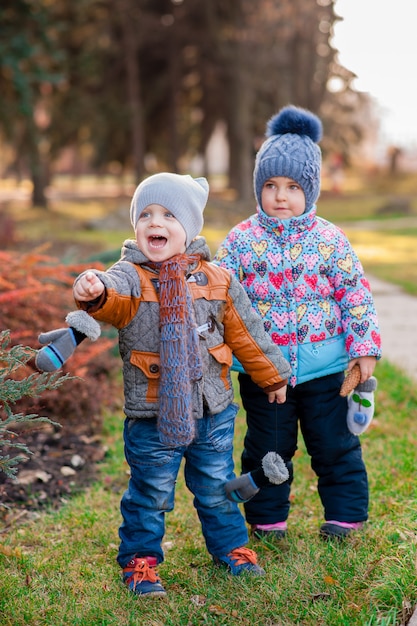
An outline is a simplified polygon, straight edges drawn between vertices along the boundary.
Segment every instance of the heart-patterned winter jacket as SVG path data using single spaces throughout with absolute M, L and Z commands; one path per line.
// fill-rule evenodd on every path
M 234 396 L 230 370 L 234 353 L 256 383 L 266 391 L 272 391 L 286 384 L 290 368 L 281 351 L 273 342 L 263 326 L 262 321 L 254 312 L 248 297 L 239 282 L 226 270 L 210 262 L 210 253 L 204 238 L 200 237 L 192 241 L 186 252 L 190 255 L 199 255 L 201 260 L 189 266 L 186 276 L 192 297 L 203 369 L 203 378 L 193 384 L 193 414 L 196 419 L 203 416 L 203 401 L 213 415 L 222 411 L 232 402 Z M 122 358 L 125 402 L 124 410 L 127 417 L 136 418 L 155 417 L 158 411 L 158 395 L 160 374 L 159 359 L 160 337 L 159 316 L 158 273 L 147 266 L 148 260 L 138 248 L 135 240 L 126 240 L 123 245 L 121 259 L 106 271 L 93 270 L 104 284 L 105 290 L 101 298 L 92 303 L 76 301 L 78 307 L 88 311 L 95 319 L 111 324 L 118 329 L 120 354 Z
M 349 241 L 339 227 L 316 215 L 316 206 L 300 216 L 285 220 L 269 217 L 258 207 L 257 212 L 231 230 L 214 257 L 214 262 L 227 269 L 241 282 L 251 301 L 254 309 L 264 321 L 264 326 L 290 363 L 292 372 L 290 382 L 292 386 L 319 377 L 345 370 L 348 360 L 363 356 L 381 357 L 381 341 L 377 316 L 369 283 L 364 274 L 362 266 Z

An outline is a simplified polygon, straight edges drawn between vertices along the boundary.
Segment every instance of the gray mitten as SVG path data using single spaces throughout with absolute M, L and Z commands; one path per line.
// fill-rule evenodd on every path
M 225 486 L 226 495 L 228 499 L 240 503 L 247 502 L 259 492 L 261 487 L 273 484 L 279 485 L 289 479 L 289 474 L 288 469 L 283 459 L 278 453 L 271 451 L 266 454 L 262 460 L 261 466 L 253 471 L 246 473 L 227 482 Z
M 375 403 L 374 392 L 377 387 L 377 379 L 373 375 L 363 383 L 359 383 L 350 394 L 348 398 L 347 425 L 352 434 L 359 435 L 363 433 L 369 426 L 373 418 L 375 407 Z
M 45 333 L 41 333 L 38 338 L 39 342 L 46 346 L 39 350 L 35 359 L 35 364 L 40 371 L 48 372 L 52 372 L 62 367 L 64 364 L 73 353 L 76 347 L 87 337 L 93 342 L 100 336 L 101 332 L 100 326 L 97 321 L 84 311 L 80 310 L 69 313 L 66 318 L 69 327 L 57 329 Z

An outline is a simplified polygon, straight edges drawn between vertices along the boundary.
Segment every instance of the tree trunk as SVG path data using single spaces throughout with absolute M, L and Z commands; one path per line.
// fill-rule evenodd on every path
M 29 168 L 33 187 L 32 192 L 32 206 L 48 209 L 48 202 L 46 197 L 45 190 L 48 182 L 46 165 L 42 158 L 39 148 L 39 133 L 36 127 L 33 119 L 28 120 L 27 133 L 27 144 L 29 163 Z
M 174 28 L 168 27 L 167 46 L 169 51 L 168 60 L 169 64 L 168 73 L 169 86 L 168 131 L 169 140 L 168 153 L 168 161 L 171 172 L 179 172 L 179 145 L 178 122 L 178 100 L 180 92 L 180 78 L 179 55 L 175 32 Z
M 33 186 L 32 195 L 32 205 L 38 207 L 45 209 L 48 209 L 48 202 L 45 193 L 45 189 L 47 185 L 43 166 L 40 162 L 36 167 L 32 169 L 32 182 Z
M 239 200 L 248 201 L 253 197 L 252 177 L 254 162 L 254 148 L 253 137 L 251 129 L 251 99 L 239 72 L 236 67 L 230 87 L 230 110 L 228 120 L 228 136 L 230 148 L 229 173 L 229 183 L 232 188 L 236 190 Z
M 126 73 L 126 83 L 128 101 L 130 112 L 131 140 L 131 145 L 133 165 L 134 171 L 138 182 L 142 179 L 144 172 L 144 155 L 143 106 L 140 85 L 138 56 L 137 51 L 137 37 L 138 25 L 131 7 L 129 0 L 125 0 L 120 10 L 123 36 L 124 53 Z
M 231 52 L 229 60 L 229 90 L 227 126 L 230 149 L 229 170 L 229 185 L 236 190 L 239 200 L 248 201 L 253 197 L 252 177 L 254 161 L 254 139 L 252 129 L 252 90 L 250 86 L 251 82 L 247 74 L 249 50 L 247 42 L 241 40 L 240 33 L 244 32 L 244 16 L 241 9 L 236 12 L 237 35 L 231 43 Z

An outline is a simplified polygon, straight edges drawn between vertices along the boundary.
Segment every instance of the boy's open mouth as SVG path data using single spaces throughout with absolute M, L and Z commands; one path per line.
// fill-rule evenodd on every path
M 148 240 L 150 247 L 155 248 L 160 248 L 164 247 L 167 241 L 166 237 L 160 236 L 152 236 L 148 238 Z

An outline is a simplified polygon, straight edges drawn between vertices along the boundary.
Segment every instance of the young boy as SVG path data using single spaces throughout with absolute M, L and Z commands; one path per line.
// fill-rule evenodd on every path
M 227 271 L 209 262 L 210 254 L 204 238 L 197 237 L 203 225 L 203 212 L 208 196 L 207 179 L 161 172 L 146 179 L 137 188 L 132 199 L 130 215 L 136 238 L 124 242 L 121 259 L 106 271 L 88 270 L 76 279 L 73 290 L 77 305 L 97 320 L 111 324 L 118 329 L 123 369 L 126 420 L 124 430 L 125 454 L 131 473 L 128 487 L 121 500 L 122 523 L 119 532 L 121 542 L 117 559 L 123 570 L 124 581 L 130 590 L 141 596 L 162 596 L 166 593 L 155 568 L 165 558 L 161 546 L 165 530 L 165 513 L 173 509 L 175 485 L 181 462 L 184 457 L 186 483 L 193 495 L 207 548 L 216 565 L 225 567 L 233 576 L 245 573 L 263 575 L 264 571 L 257 563 L 256 553 L 247 548 L 248 536 L 244 519 L 236 503 L 226 498 L 225 483 L 234 477 L 233 448 L 234 423 L 237 407 L 233 402 L 233 389 L 229 371 L 233 352 L 270 402 L 284 403 L 290 367 L 263 327 L 241 285 Z

